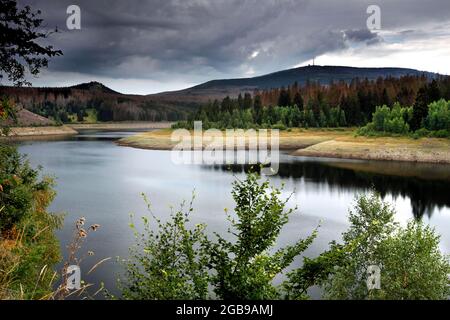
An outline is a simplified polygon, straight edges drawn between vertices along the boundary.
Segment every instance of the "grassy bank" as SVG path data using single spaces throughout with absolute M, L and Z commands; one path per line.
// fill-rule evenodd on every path
M 292 129 L 291 131 L 280 131 L 280 150 L 290 151 L 292 155 L 354 159 L 375 160 L 387 160 L 450 164 L 450 139 L 427 138 L 415 139 L 404 137 L 368 137 L 356 136 L 354 129 L 339 130 L 327 129 Z M 171 141 L 172 129 L 164 129 L 140 134 L 118 140 L 119 145 L 145 149 L 162 150 L 171 150 L 177 143 Z

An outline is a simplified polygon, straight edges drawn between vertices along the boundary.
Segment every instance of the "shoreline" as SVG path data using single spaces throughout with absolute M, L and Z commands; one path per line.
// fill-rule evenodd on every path
M 75 130 L 122 130 L 145 129 L 166 129 L 171 128 L 172 122 L 151 122 L 138 121 L 134 122 L 116 122 L 94 123 L 67 124 L 65 125 Z
M 64 125 L 61 126 L 48 126 L 26 127 L 14 127 L 10 128 L 10 133 L 8 138 L 20 138 L 27 137 L 48 136 L 54 136 L 75 135 L 79 133 L 72 128 Z
M 413 139 L 406 137 L 372 137 L 354 136 L 354 130 L 295 129 L 290 132 L 281 131 L 279 147 L 280 151 L 286 151 L 293 156 L 317 157 L 341 159 L 371 160 L 439 164 L 450 165 L 450 139 L 430 138 Z M 146 132 L 120 139 L 116 143 L 120 146 L 151 150 L 170 150 L 177 144 L 171 141 L 171 130 L 164 129 L 150 132 Z
M 280 131 L 279 140 L 279 149 L 283 151 L 289 151 L 293 152 L 299 149 L 303 149 L 319 143 L 327 141 L 336 138 L 342 138 L 352 134 L 352 130 L 310 130 L 298 129 L 290 132 L 284 131 Z M 137 134 L 132 136 L 120 139 L 116 143 L 121 146 L 125 146 L 142 149 L 153 150 L 173 150 L 171 149 L 179 143 L 177 142 L 172 142 L 171 139 L 172 129 L 161 129 Z M 206 141 L 203 146 L 204 147 L 208 146 L 207 145 Z
M 416 163 L 450 164 L 450 139 L 428 138 L 414 139 L 403 137 L 379 137 L 375 138 L 359 137 L 354 137 L 347 139 L 338 139 L 327 141 L 294 151 L 292 156 L 321 157 L 344 159 L 368 160 L 385 161 L 392 161 Z
M 122 130 L 140 130 L 163 129 L 170 128 L 173 122 L 110 122 L 108 123 L 94 123 L 72 124 L 66 124 L 59 126 L 34 126 L 12 127 L 10 129 L 10 133 L 8 137 L 13 139 L 17 139 L 29 137 L 55 137 L 67 135 L 74 135 L 78 134 L 80 130 L 103 130 L 107 131 Z
M 328 158 L 332 159 L 355 160 L 381 161 L 386 162 L 397 162 L 420 163 L 450 165 L 450 160 L 442 157 L 438 158 L 427 157 L 411 153 L 401 155 L 399 151 L 396 155 L 392 155 L 388 149 L 385 153 L 380 153 L 373 155 L 370 153 L 363 153 L 362 149 L 360 154 L 356 154 L 351 152 L 333 152 L 323 151 L 301 150 L 297 150 L 289 155 L 293 155 L 292 156 L 309 157 Z

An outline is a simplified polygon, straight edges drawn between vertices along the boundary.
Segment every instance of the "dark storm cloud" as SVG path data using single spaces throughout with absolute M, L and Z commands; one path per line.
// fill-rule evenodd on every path
M 42 9 L 44 18 L 48 27 L 58 26 L 61 32 L 51 38 L 52 43 L 63 50 L 65 56 L 52 60 L 49 72 L 76 72 L 89 75 L 113 78 L 151 79 L 161 81 L 172 79 L 198 82 L 217 77 L 226 77 L 259 74 L 293 66 L 308 60 L 315 56 L 340 50 L 359 43 L 370 45 L 382 41 L 381 37 L 366 29 L 366 8 L 372 1 L 351 0 L 347 1 L 275 0 L 160 0 L 143 1 L 88 0 L 22 0 L 21 4 L 29 4 L 36 8 Z M 382 11 L 382 27 L 409 30 L 428 23 L 450 20 L 450 0 L 434 0 L 425 2 L 421 0 L 399 1 L 378 1 Z M 80 5 L 82 16 L 82 29 L 71 31 L 65 28 L 66 9 L 69 4 Z
M 344 37 L 350 41 L 363 42 L 367 44 L 373 44 L 379 41 L 380 41 L 380 37 L 374 32 L 373 32 L 366 28 L 367 29 L 347 30 L 343 31 Z

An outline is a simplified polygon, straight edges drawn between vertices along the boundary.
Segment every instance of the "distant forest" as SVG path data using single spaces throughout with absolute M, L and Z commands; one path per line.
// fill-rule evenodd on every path
M 372 117 L 378 106 L 386 106 L 390 109 L 395 105 L 414 107 L 409 120 L 412 129 L 418 129 L 428 112 L 427 107 L 430 103 L 441 99 L 450 100 L 450 77 L 444 76 L 431 80 L 425 76 L 404 76 L 399 78 L 390 77 L 373 80 L 363 80 L 355 79 L 349 83 L 343 82 L 332 83 L 325 85 L 309 82 L 304 85 L 294 84 L 288 87 L 264 90 L 239 95 L 236 100 L 226 96 L 222 101 L 214 100 L 203 106 L 189 116 L 188 120 L 177 123 L 174 127 L 193 128 L 193 120 L 202 120 L 204 128 L 212 127 L 219 128 L 242 128 L 259 127 L 272 128 L 305 127 L 330 127 L 363 126 L 372 121 Z
M 128 95 L 118 93 L 96 82 L 71 87 L 53 88 L 0 87 L 0 96 L 6 96 L 16 104 L 22 106 L 30 111 L 61 123 L 91 121 L 174 121 L 186 119 L 188 114 L 199 104 L 180 104 L 168 101 L 159 101 L 148 96 Z

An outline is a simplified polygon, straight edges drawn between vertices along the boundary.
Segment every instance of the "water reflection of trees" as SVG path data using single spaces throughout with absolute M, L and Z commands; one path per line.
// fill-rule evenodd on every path
M 450 207 L 450 182 L 443 180 L 430 180 L 414 177 L 397 176 L 365 172 L 351 169 L 334 167 L 321 162 L 303 161 L 294 162 L 281 163 L 277 177 L 285 179 L 302 180 L 309 182 L 320 184 L 325 184 L 331 189 L 352 189 L 361 191 L 373 187 L 384 197 L 390 195 L 395 198 L 400 196 L 410 199 L 414 217 L 419 220 L 425 215 L 430 217 L 436 208 Z M 227 171 L 235 173 L 241 173 L 250 169 L 250 166 L 236 165 L 217 165 L 203 167 L 214 170 Z

